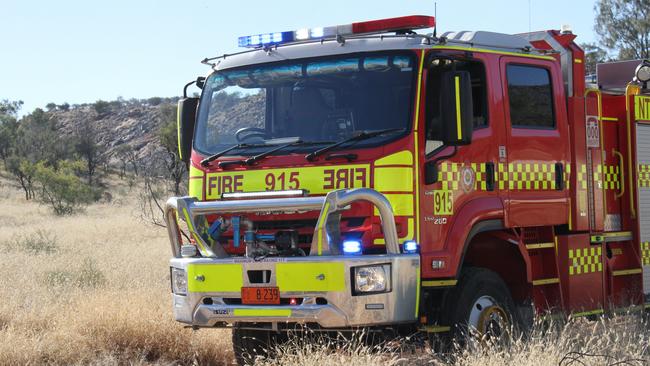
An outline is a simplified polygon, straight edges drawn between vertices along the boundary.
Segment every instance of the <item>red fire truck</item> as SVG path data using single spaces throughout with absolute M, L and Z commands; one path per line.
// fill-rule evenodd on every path
M 410 16 L 240 37 L 239 43 L 246 51 L 203 60 L 212 71 L 194 82 L 202 91 L 200 98 L 186 97 L 179 101 L 179 154 L 189 165 L 189 196 L 168 200 L 166 214 L 172 249 L 171 272 L 174 318 L 193 327 L 231 327 L 238 361 L 257 346 L 281 341 L 288 330 L 308 328 L 323 331 L 365 330 L 459 334 L 471 328 L 484 335 L 537 316 L 589 316 L 650 307 L 650 123 L 650 61 L 600 65 L 595 85 L 586 85 L 584 53 L 569 30 L 536 32 L 513 35 L 478 31 L 419 34 L 414 31 L 435 27 L 433 16 Z

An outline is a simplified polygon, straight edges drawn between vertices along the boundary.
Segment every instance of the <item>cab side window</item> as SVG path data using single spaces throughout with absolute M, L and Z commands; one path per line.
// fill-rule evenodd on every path
M 508 87 L 508 92 L 511 126 L 514 128 L 534 128 L 551 129 L 555 128 L 555 124 L 552 93 L 552 86 L 549 72 L 546 68 L 511 64 L 506 66 Z
M 485 72 L 485 68 L 482 62 L 477 61 L 442 58 L 435 58 L 430 63 L 428 67 L 427 87 L 426 96 L 426 154 L 428 154 L 442 145 L 442 131 L 440 111 L 440 105 L 441 101 L 440 94 L 442 76 L 445 72 L 452 71 L 469 71 L 472 85 L 473 117 L 473 124 L 474 130 L 488 126 L 487 91 Z

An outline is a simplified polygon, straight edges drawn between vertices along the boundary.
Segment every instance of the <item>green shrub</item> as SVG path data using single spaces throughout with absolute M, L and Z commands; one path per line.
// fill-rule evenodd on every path
M 51 287 L 58 287 L 73 286 L 83 288 L 98 288 L 102 286 L 106 283 L 105 275 L 98 269 L 94 261 L 89 258 L 85 258 L 80 269 L 76 271 L 66 270 L 57 270 L 45 272 L 44 283 Z
M 93 190 L 81 181 L 77 174 L 83 167 L 82 163 L 78 162 L 62 161 L 59 165 L 59 169 L 57 170 L 42 163 L 37 163 L 34 178 L 38 185 L 38 192 L 37 199 L 41 202 L 50 206 L 56 215 L 69 215 L 81 210 L 87 205 L 93 201 Z
M 56 235 L 47 230 L 38 230 L 32 233 L 21 236 L 15 236 L 4 245 L 7 250 L 14 251 L 19 251 L 31 254 L 52 254 L 58 252 L 58 244 Z
M 111 105 L 111 103 L 106 101 L 100 100 L 99 100 L 95 102 L 93 106 L 95 110 L 100 116 L 110 111 Z

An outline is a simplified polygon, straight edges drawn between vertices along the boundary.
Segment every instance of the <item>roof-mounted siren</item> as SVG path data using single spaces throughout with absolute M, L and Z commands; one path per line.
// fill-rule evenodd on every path
M 256 48 L 269 47 L 277 45 L 304 41 L 324 39 L 335 39 L 341 36 L 359 35 L 376 34 L 394 32 L 399 33 L 404 32 L 408 32 L 419 29 L 431 28 L 435 26 L 435 18 L 431 16 L 415 15 L 407 16 L 359 22 L 342 25 L 323 27 L 307 28 L 291 31 L 276 32 L 245 36 L 239 37 L 238 41 L 239 47 Z
M 553 56 L 557 58 L 561 64 L 565 89 L 567 96 L 583 96 L 585 89 L 584 51 L 574 41 L 577 36 L 573 34 L 571 27 L 568 25 L 562 25 L 561 30 L 551 30 L 518 34 L 530 42 L 536 49 L 548 51 Z

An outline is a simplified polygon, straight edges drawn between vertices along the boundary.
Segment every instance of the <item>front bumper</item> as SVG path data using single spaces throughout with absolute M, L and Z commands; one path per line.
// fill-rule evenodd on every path
M 175 320 L 197 327 L 212 327 L 240 322 L 255 323 L 314 323 L 324 328 L 336 328 L 392 324 L 412 322 L 417 319 L 417 276 L 420 264 L 418 255 L 381 255 L 353 257 L 331 256 L 288 258 L 261 261 L 242 261 L 217 259 L 173 258 L 170 266 L 185 270 L 188 275 L 188 295 L 173 294 Z M 353 295 L 353 267 L 369 265 L 390 265 L 389 292 L 361 295 Z M 279 287 L 281 299 L 303 299 L 295 305 L 241 305 L 236 303 L 241 299 L 241 286 L 250 287 Z M 250 283 L 247 272 L 264 269 L 271 273 L 267 284 Z
M 184 270 L 187 277 L 187 294 L 173 294 L 175 320 L 199 327 L 211 327 L 237 323 L 315 323 L 324 328 L 371 326 L 412 322 L 418 317 L 420 255 L 400 253 L 392 207 L 387 199 L 379 192 L 366 188 L 357 189 L 331 191 L 324 197 L 310 197 L 201 202 L 191 198 L 170 198 L 167 203 L 165 217 L 174 256 L 170 262 L 171 267 Z M 245 257 L 231 257 L 219 244 L 209 245 L 200 234 L 201 230 L 197 224 L 196 217 L 210 214 L 233 213 L 264 213 L 308 211 L 321 209 L 314 233 L 309 257 L 273 257 L 258 261 Z M 355 201 L 371 202 L 380 214 L 386 249 L 386 255 L 343 255 L 340 245 L 340 213 Z M 389 269 L 387 292 L 372 294 L 354 294 L 354 267 L 380 265 Z M 241 287 L 278 287 L 281 299 L 300 299 L 293 305 L 241 305 Z M 189 233 L 197 245 L 202 258 L 184 258 L 181 254 L 182 240 L 177 218 L 183 219 L 187 224 Z M 248 271 L 266 271 L 262 281 Z

